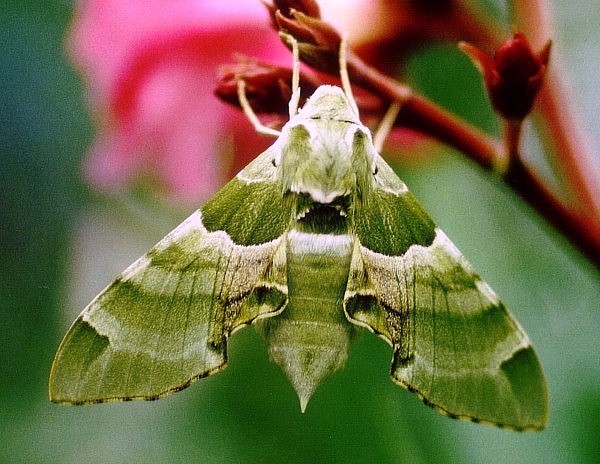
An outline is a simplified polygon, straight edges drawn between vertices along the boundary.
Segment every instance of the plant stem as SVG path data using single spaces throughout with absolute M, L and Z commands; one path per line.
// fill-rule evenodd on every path
M 535 174 L 518 158 L 514 158 L 504 179 L 506 183 L 537 211 L 543 217 L 559 231 L 585 256 L 598 266 L 600 266 L 600 230 L 594 220 L 586 215 L 582 214 L 563 204 L 540 180 L 539 176 Z

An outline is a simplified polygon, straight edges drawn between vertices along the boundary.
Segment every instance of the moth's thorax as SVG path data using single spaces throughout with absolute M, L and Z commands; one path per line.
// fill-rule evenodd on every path
M 308 197 L 314 202 L 322 204 L 330 204 L 340 198 L 351 196 L 370 187 L 372 176 L 375 150 L 372 143 L 369 130 L 361 124 L 357 114 L 341 89 L 331 86 L 321 86 L 307 102 L 305 106 L 284 126 L 280 140 L 279 159 L 275 159 L 281 177 L 284 195 L 296 195 Z

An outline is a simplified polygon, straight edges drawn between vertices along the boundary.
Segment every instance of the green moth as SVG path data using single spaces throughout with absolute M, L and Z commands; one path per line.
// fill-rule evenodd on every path
M 253 322 L 266 340 L 270 357 L 282 367 L 299 395 L 302 411 L 321 380 L 344 365 L 352 338 L 365 327 L 393 346 L 392 380 L 413 392 L 427 404 L 448 416 L 523 430 L 543 428 L 547 419 L 546 388 L 540 364 L 528 337 L 488 285 L 475 272 L 377 152 L 370 132 L 360 121 L 352 95 L 335 86 L 321 86 L 298 113 L 291 104 L 292 116 L 273 145 L 246 167 L 215 196 L 121 274 L 89 304 L 71 327 L 58 350 L 50 378 L 50 398 L 57 403 L 84 404 L 137 399 L 152 400 L 182 389 L 195 380 L 220 371 L 226 364 L 228 338 L 238 329 Z

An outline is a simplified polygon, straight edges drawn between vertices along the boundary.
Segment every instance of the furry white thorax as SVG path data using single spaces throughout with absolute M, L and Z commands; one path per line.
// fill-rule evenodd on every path
M 372 179 L 360 175 L 365 172 L 372 173 L 376 154 L 370 130 L 361 123 L 358 115 L 342 89 L 328 85 L 323 85 L 317 89 L 301 110 L 283 127 L 281 135 L 276 143 L 278 150 L 274 161 L 283 182 L 284 192 L 310 195 L 315 202 L 329 204 L 337 198 L 352 194 L 360 182 L 372 182 Z M 369 186 L 360 185 L 363 189 Z M 360 142 L 356 143 L 358 137 Z

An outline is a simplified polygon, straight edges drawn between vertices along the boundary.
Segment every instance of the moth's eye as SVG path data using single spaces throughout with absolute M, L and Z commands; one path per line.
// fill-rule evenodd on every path
M 377 165 L 375 165 L 373 171 L 373 175 L 377 175 L 379 171 L 379 169 Z
M 277 165 L 275 159 L 276 158 L 272 158 L 271 163 L 273 166 L 274 167 L 278 166 Z

